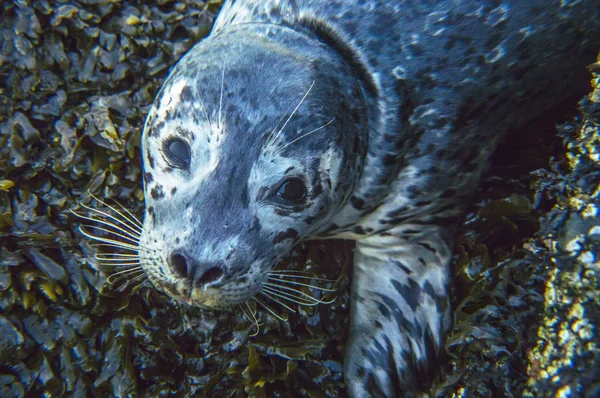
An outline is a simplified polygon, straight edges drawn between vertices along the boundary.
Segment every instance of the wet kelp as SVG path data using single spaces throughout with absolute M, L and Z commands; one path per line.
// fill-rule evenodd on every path
M 344 396 L 342 373 L 343 348 L 348 322 L 348 282 L 351 277 L 351 242 L 312 243 L 299 248 L 283 266 L 304 270 L 335 281 L 336 300 L 333 304 L 298 309 L 283 323 L 259 310 L 260 332 L 242 312 L 208 312 L 178 305 L 146 286 L 126 286 L 126 279 L 118 278 L 113 286 L 105 281 L 113 270 L 100 266 L 94 259 L 95 248 L 77 231 L 78 221 L 69 210 L 84 211 L 78 202 L 97 205 L 90 192 L 109 204 L 113 198 L 139 216 L 143 202 L 139 145 L 142 122 L 153 98 L 172 64 L 208 31 L 220 2 L 130 1 L 91 0 L 69 1 L 2 2 L 0 62 L 0 321 L 0 397 L 47 394 L 54 396 L 290 396 Z M 513 147 L 500 151 L 459 234 L 454 267 L 455 327 L 448 339 L 447 379 L 439 394 L 492 396 L 557 391 L 566 388 L 593 388 L 598 321 L 596 211 L 597 206 L 598 106 L 591 98 L 582 101 L 583 118 L 560 129 L 567 146 L 567 156 L 552 126 L 544 133 L 534 124 L 517 146 L 526 162 L 503 162 L 502 153 L 516 159 Z

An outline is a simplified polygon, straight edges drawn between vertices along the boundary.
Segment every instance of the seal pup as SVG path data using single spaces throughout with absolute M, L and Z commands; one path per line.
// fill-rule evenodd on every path
M 600 6 L 598 1 L 465 0 L 449 1 L 328 0 L 318 1 L 281 0 L 225 2 L 209 37 L 192 48 L 172 70 L 148 114 L 142 140 L 146 208 L 140 243 L 140 263 L 154 286 L 179 301 L 209 308 L 221 308 L 243 303 L 269 290 L 269 271 L 301 239 L 340 238 L 357 240 L 351 298 L 351 327 L 346 349 L 345 378 L 349 396 L 404 396 L 427 390 L 440 369 L 445 331 L 450 327 L 449 269 L 455 226 L 500 137 L 574 91 L 569 75 L 591 61 L 600 44 Z

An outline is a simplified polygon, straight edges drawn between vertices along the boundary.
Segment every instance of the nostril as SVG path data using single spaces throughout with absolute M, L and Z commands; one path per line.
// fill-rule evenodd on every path
M 182 278 L 186 277 L 188 274 L 188 265 L 185 257 L 179 254 L 172 254 L 170 260 L 170 265 L 173 272 L 178 276 Z
M 223 273 L 223 271 L 218 267 L 211 267 L 203 273 L 197 282 L 198 284 L 203 285 L 208 284 L 214 282 L 218 280 L 222 277 Z

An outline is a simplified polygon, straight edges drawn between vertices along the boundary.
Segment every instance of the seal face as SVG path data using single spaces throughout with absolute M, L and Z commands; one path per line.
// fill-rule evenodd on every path
M 240 29 L 210 38 L 187 54 L 168 78 L 148 116 L 143 142 L 146 209 L 140 256 L 150 279 L 158 289 L 181 301 L 210 308 L 221 308 L 243 303 L 258 293 L 268 271 L 301 239 L 319 230 L 346 202 L 359 178 L 366 153 L 366 109 L 361 103 L 361 90 L 356 82 L 336 78 L 339 68 L 345 69 L 337 59 L 317 63 L 300 49 L 290 57 L 291 48 L 263 38 L 271 33 Z M 278 28 L 268 29 L 280 35 L 298 35 Z
M 569 95 L 575 86 L 564 77 L 591 61 L 600 44 L 600 8 L 595 0 L 572 2 L 519 1 L 433 1 L 341 0 L 319 1 L 276 0 L 268 1 L 236 0 L 225 4 L 209 37 L 197 45 L 177 64 L 157 97 L 147 119 L 142 140 L 146 207 L 140 250 L 141 263 L 154 285 L 177 300 L 209 308 L 224 308 L 244 302 L 260 292 L 272 267 L 301 239 L 338 237 L 357 240 L 351 298 L 351 326 L 346 349 L 345 378 L 349 394 L 354 397 L 410 395 L 426 389 L 440 373 L 444 334 L 451 324 L 449 301 L 449 266 L 456 224 L 501 135 Z

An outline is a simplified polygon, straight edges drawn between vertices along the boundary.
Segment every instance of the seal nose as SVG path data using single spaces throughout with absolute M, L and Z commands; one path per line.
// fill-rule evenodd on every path
M 169 263 L 171 269 L 177 276 L 191 280 L 196 285 L 205 285 L 214 284 L 221 281 L 224 274 L 222 268 L 213 263 L 201 263 L 197 262 L 180 252 L 175 252 L 170 256 Z

